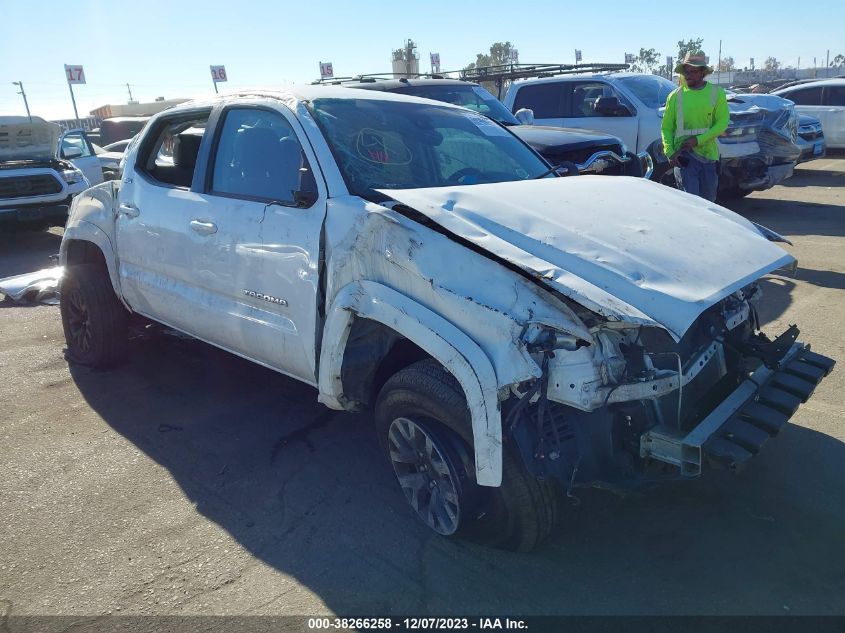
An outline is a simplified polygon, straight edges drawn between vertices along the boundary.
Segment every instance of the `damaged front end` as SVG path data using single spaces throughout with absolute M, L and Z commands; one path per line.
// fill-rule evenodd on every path
M 731 125 L 719 140 L 721 158 L 720 165 L 720 190 L 725 191 L 745 192 L 767 190 L 791 176 L 801 154 L 801 147 L 797 144 L 798 116 L 791 102 L 772 95 L 738 94 L 729 96 L 728 104 L 731 112 Z
M 753 302 L 761 292 L 754 282 L 707 309 L 677 343 L 662 329 L 609 322 L 593 327 L 591 343 L 527 329 L 525 343 L 543 369 L 540 379 L 518 386 L 504 405 L 503 433 L 515 440 L 529 472 L 539 477 L 554 477 L 568 487 L 588 485 L 629 485 L 658 478 L 699 476 L 707 464 L 738 469 L 754 456 L 768 439 L 777 434 L 802 402 L 807 400 L 819 382 L 830 372 L 836 362 L 809 350 L 809 346 L 797 341 L 798 327 L 792 326 L 773 341 L 759 331 Z
M 752 303 L 761 295 L 758 282 L 766 273 L 795 264 L 794 258 L 769 240 L 776 237 L 724 208 L 641 179 L 608 179 L 600 184 L 588 177 L 480 185 L 460 189 L 392 190 L 390 195 L 460 242 L 503 263 L 572 308 L 584 328 L 559 328 L 535 318 L 526 319 L 518 342 L 538 370 L 516 384 L 499 378 L 503 440 L 514 439 L 529 471 L 537 477 L 555 477 L 566 486 L 599 484 L 624 485 L 653 478 L 655 462 L 675 477 L 697 476 L 709 460 L 737 468 L 758 451 L 764 440 L 776 433 L 835 363 L 797 342 L 797 327 L 771 342 L 760 332 Z

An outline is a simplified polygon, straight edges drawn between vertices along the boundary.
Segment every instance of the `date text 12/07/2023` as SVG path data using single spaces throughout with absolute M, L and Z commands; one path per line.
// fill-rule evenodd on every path
M 492 617 L 469 618 L 463 617 L 408 617 L 338 618 L 321 617 L 317 618 L 308 618 L 308 630 L 382 630 L 405 631 L 432 630 L 527 630 L 528 626 L 524 620 L 519 619 Z

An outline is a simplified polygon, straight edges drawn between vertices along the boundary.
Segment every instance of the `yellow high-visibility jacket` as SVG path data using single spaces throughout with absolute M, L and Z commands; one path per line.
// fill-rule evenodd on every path
M 729 122 L 729 114 L 725 90 L 706 81 L 702 89 L 694 90 L 683 84 L 668 96 L 661 126 L 661 134 L 664 151 L 669 158 L 678 152 L 683 141 L 694 135 L 697 139 L 697 145 L 693 150 L 702 157 L 712 160 L 719 160 L 719 150 L 717 138 L 727 129 Z

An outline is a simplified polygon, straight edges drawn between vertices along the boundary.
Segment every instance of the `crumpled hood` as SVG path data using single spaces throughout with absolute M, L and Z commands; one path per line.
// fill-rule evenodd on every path
M 714 203 L 640 178 L 581 176 L 455 187 L 402 190 L 380 190 L 384 194 L 424 214 L 450 232 L 522 268 L 584 306 L 611 319 L 664 326 L 677 341 L 703 311 L 721 299 L 770 271 L 795 261 L 793 257 L 764 238 L 749 221 Z
M 29 117 L 15 116 L 1 116 L 0 121 L 0 161 L 12 160 L 45 159 L 55 158 L 61 129 L 59 125 L 46 121 L 39 117 L 32 117 L 31 123 Z

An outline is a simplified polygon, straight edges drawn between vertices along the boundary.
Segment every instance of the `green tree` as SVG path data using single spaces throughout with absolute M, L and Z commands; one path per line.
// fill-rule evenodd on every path
M 631 68 L 634 72 L 651 73 L 658 64 L 661 55 L 654 48 L 648 49 L 641 48 L 638 55 L 634 58 L 634 62 Z
M 728 72 L 736 70 L 735 62 L 733 57 L 728 56 L 723 58 L 717 69 L 722 72 Z
M 764 66 L 764 70 L 777 70 L 781 68 L 781 63 L 775 57 L 771 56 L 765 59 Z
M 838 68 L 845 67 L 845 55 L 839 54 L 834 57 L 834 58 L 830 63 L 830 67 Z
M 465 69 L 473 69 L 483 67 L 510 63 L 514 48 L 510 41 L 493 43 L 490 48 L 488 54 L 482 53 L 477 54 L 475 62 L 469 64 Z
M 464 70 L 471 70 L 484 67 L 508 64 L 512 63 L 512 58 L 515 48 L 511 42 L 507 41 L 505 42 L 497 42 L 491 45 L 488 54 L 480 53 L 476 55 L 476 61 L 471 63 L 464 68 Z M 493 82 L 480 82 L 482 86 L 497 96 L 498 89 Z M 502 95 L 504 95 L 508 87 L 510 82 L 505 82 L 502 88 Z
M 678 48 L 677 61 L 681 61 L 687 53 L 694 53 L 702 50 L 703 38 L 698 38 L 694 39 L 690 39 L 686 41 L 682 40 L 678 41 Z

